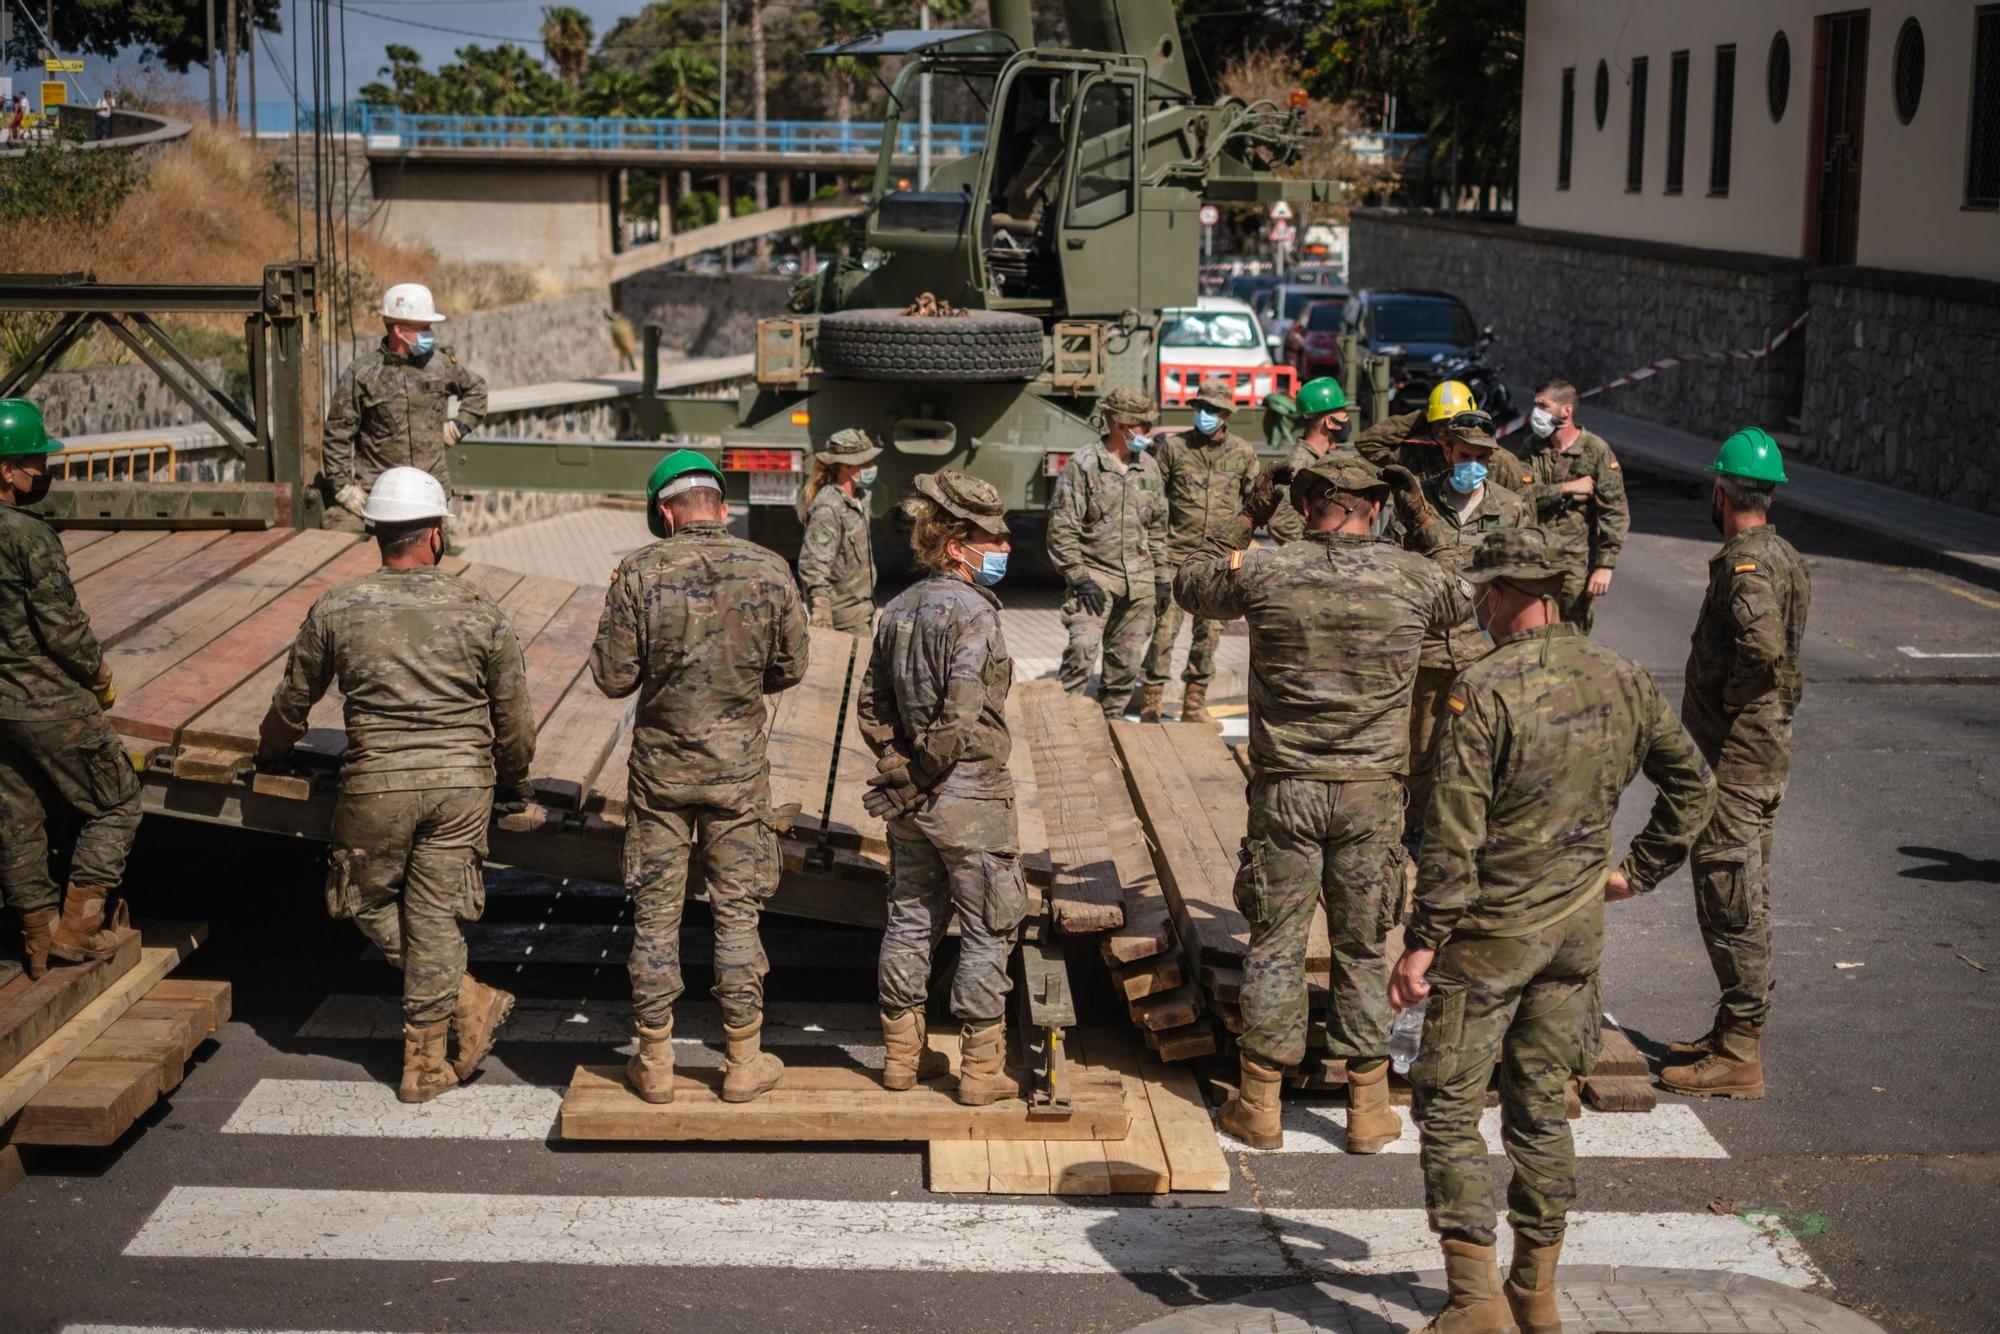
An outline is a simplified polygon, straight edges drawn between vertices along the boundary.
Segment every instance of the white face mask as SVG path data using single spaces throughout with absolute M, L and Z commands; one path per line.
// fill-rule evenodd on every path
M 1552 435 L 1556 429 L 1557 423 L 1553 415 L 1545 409 L 1538 406 L 1532 409 L 1530 416 L 1530 428 L 1537 437 L 1546 438 Z

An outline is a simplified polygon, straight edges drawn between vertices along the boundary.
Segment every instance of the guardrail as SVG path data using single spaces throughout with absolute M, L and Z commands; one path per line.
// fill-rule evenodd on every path
M 719 156 L 736 153 L 851 155 L 873 157 L 881 147 L 882 125 L 868 122 L 697 120 L 547 116 L 502 117 L 417 114 L 362 105 L 355 123 L 369 148 L 526 151 L 711 152 Z M 983 146 L 984 125 L 955 123 L 931 126 L 932 153 L 939 158 L 961 157 Z M 919 137 L 915 124 L 898 125 L 896 153 L 915 156 Z

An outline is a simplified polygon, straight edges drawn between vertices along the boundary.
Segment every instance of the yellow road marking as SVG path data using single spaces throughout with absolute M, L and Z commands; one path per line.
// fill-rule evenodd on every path
M 1991 610 L 2000 611 L 2000 602 L 1972 592 L 1944 578 L 1924 572 L 1913 570 L 1902 571 L 1912 578 Z

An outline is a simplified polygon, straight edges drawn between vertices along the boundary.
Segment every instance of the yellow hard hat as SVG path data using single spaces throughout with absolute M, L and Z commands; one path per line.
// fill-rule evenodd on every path
M 1431 423 L 1449 419 L 1461 413 L 1476 410 L 1477 405 L 1468 386 L 1461 381 L 1450 380 L 1439 383 L 1430 393 L 1425 419 Z

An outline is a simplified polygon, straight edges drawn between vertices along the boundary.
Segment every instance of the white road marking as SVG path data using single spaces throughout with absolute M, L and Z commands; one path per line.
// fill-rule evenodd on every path
M 433 1139 L 507 1141 L 545 1141 L 555 1137 L 563 1090 L 538 1086 L 479 1084 L 454 1089 L 431 1102 L 407 1106 L 397 1099 L 395 1086 L 386 1082 L 295 1079 L 261 1079 L 222 1127 L 221 1133 L 389 1139 Z
M 173 1188 L 123 1252 L 131 1256 L 200 1259 L 342 1260 L 961 1273 L 1098 1274 L 1171 1273 L 1285 1278 L 1295 1272 L 1272 1234 L 1307 1265 L 1355 1274 L 1436 1267 L 1436 1244 L 1419 1209 L 1289 1211 L 1263 1216 L 1245 1209 L 1175 1209 L 950 1203 L 483 1194 L 180 1186 Z M 1575 1265 L 1639 1265 L 1737 1272 L 1804 1288 L 1824 1281 L 1795 1239 L 1714 1214 L 1577 1212 L 1571 1215 L 1564 1260 Z
M 1721 1159 L 1730 1156 L 1689 1106 L 1661 1103 L 1650 1113 L 1602 1113 L 1586 1107 L 1581 1118 L 1569 1122 L 1577 1157 L 1664 1159 Z M 1318 1107 L 1293 1104 L 1282 1108 L 1283 1146 L 1268 1153 L 1344 1153 L 1346 1108 L 1338 1106 Z M 1406 1106 L 1394 1108 L 1405 1127 L 1401 1138 L 1382 1149 L 1386 1153 L 1415 1155 L 1419 1150 L 1419 1136 Z M 1479 1128 L 1491 1154 L 1501 1154 L 1500 1109 L 1491 1107 L 1483 1112 Z M 1217 1130 L 1226 1148 L 1256 1152 L 1233 1138 Z
M 2000 659 L 2000 652 L 1926 652 L 1911 646 L 1898 646 L 1898 651 L 1909 658 L 1923 660 L 1974 659 Z

